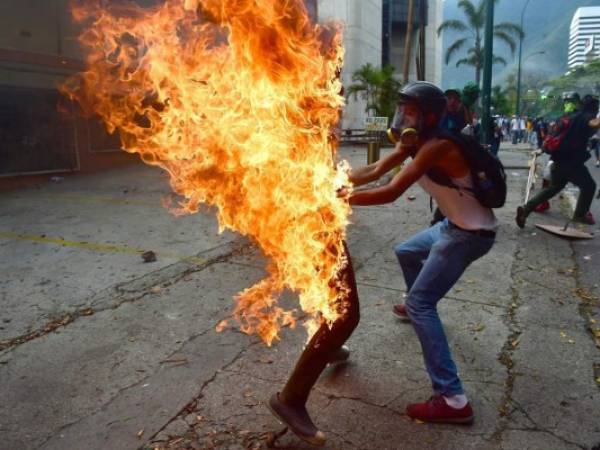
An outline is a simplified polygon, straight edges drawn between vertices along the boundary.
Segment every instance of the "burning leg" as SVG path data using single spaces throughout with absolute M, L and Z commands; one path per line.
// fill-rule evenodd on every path
M 335 321 L 331 327 L 324 323 L 313 336 L 301 355 L 282 392 L 273 395 L 269 402 L 269 408 L 278 419 L 288 425 L 291 430 L 302 439 L 314 445 L 324 445 L 326 436 L 313 424 L 305 406 L 311 390 L 325 367 L 338 353 L 359 322 L 359 304 L 353 266 L 347 248 L 348 263 L 342 270 L 340 277 L 344 284 L 349 290 L 348 297 L 342 302 L 340 307 L 344 309 L 341 316 Z

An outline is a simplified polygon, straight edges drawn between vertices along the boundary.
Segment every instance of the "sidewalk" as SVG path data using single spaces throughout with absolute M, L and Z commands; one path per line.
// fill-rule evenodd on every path
M 232 312 L 233 295 L 264 275 L 264 261 L 256 251 L 233 234 L 218 235 L 211 213 L 173 218 L 159 204 L 169 190 L 164 177 L 153 167 L 135 167 L 5 195 L 0 206 L 0 272 L 11 274 L 0 282 L 4 309 L 0 316 L 0 339 L 6 347 L 0 354 L 0 450 L 29 449 L 59 450 L 184 448 L 203 449 L 263 449 L 280 427 L 262 403 L 282 386 L 306 340 L 302 327 L 284 332 L 282 341 L 270 348 L 232 328 L 216 334 L 213 327 Z M 597 302 L 580 275 L 585 269 L 571 243 L 553 238 L 533 228 L 533 221 L 522 231 L 514 223 L 514 211 L 524 196 L 528 150 L 507 145 L 499 155 L 508 168 L 509 194 L 507 206 L 497 212 L 502 225 L 493 251 L 470 268 L 440 306 L 440 313 L 477 419 L 472 428 L 414 423 L 403 414 L 406 404 L 428 398 L 430 389 L 414 330 L 391 315 L 391 305 L 402 300 L 404 285 L 392 247 L 429 224 L 429 197 L 416 187 L 392 205 L 354 209 L 348 241 L 355 266 L 361 304 L 361 323 L 348 343 L 353 353 L 348 364 L 327 369 L 309 400 L 308 409 L 329 438 L 326 449 L 360 450 L 409 449 L 546 450 L 591 449 L 600 444 L 600 386 L 595 382 L 594 363 L 600 373 L 600 352 L 591 333 Z M 366 163 L 366 150 L 347 147 L 341 154 L 356 166 Z M 310 449 L 289 432 L 277 441 L 278 448 Z M 148 265 L 141 262 L 138 250 L 156 250 L 159 261 Z M 44 332 L 49 323 L 69 317 L 64 326 Z M 284 303 L 294 305 L 295 297 L 286 293 Z M 57 238 L 79 245 L 57 245 Z

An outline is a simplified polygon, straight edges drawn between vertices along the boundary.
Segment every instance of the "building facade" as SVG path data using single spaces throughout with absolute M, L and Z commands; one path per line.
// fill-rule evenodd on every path
M 337 21 L 344 23 L 344 40 L 345 54 L 342 78 L 344 86 L 352 85 L 352 74 L 365 64 L 369 63 L 376 67 L 381 67 L 382 59 L 382 0 L 318 0 L 316 11 L 320 22 Z M 364 100 L 359 97 L 355 99 L 353 96 L 347 99 L 347 105 L 344 110 L 342 124 L 342 129 L 363 129 L 366 116 Z
M 389 64 L 395 68 L 398 79 L 402 79 L 409 4 L 409 0 L 306 0 L 307 6 L 310 12 L 316 15 L 320 23 L 331 20 L 343 22 L 345 26 L 344 35 L 345 56 L 344 67 L 342 75 L 344 86 L 352 85 L 352 74 L 363 65 L 369 63 L 376 67 Z M 419 34 L 420 17 L 425 16 L 425 79 L 439 85 L 441 81 L 441 63 L 442 43 L 435 32 L 442 19 L 442 1 L 414 0 L 413 15 L 413 34 L 409 73 L 409 80 L 417 79 L 416 60 L 419 43 Z M 367 116 L 364 99 L 350 97 L 344 112 L 342 129 L 362 129 Z
M 569 42 L 568 65 L 569 71 L 584 64 L 589 61 L 600 56 L 600 6 L 592 6 L 578 8 L 573 17 L 571 24 Z

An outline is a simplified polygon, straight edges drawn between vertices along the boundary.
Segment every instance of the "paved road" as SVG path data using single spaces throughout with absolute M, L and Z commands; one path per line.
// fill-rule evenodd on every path
M 303 327 L 286 331 L 281 342 L 270 348 L 232 328 L 217 335 L 215 325 L 232 312 L 232 296 L 264 275 L 265 261 L 257 251 L 233 234 L 218 235 L 211 211 L 179 219 L 167 213 L 160 202 L 170 192 L 164 176 L 154 168 L 138 166 L 0 195 L 0 293 L 4 307 L 0 313 L 0 450 L 184 448 L 225 449 L 266 448 L 266 441 L 279 427 L 262 404 L 271 393 L 280 389 L 306 339 Z M 326 370 L 307 406 L 329 437 L 326 449 L 363 450 L 403 449 L 552 450 L 590 449 L 600 443 L 600 387 L 595 383 L 594 364 L 600 363 L 600 354 L 592 334 L 598 315 L 594 284 L 596 261 L 596 243 L 574 244 L 541 233 L 531 225 L 520 231 L 513 223 L 513 211 L 523 198 L 528 151 L 508 146 L 500 155 L 509 168 L 509 205 L 498 212 L 502 224 L 495 249 L 472 267 L 440 305 L 440 312 L 477 418 L 473 427 L 416 424 L 404 415 L 406 404 L 430 396 L 429 382 L 423 368 L 419 346 L 410 324 L 399 323 L 390 313 L 390 306 L 401 299 L 405 288 L 391 247 L 429 223 L 429 198 L 416 188 L 391 206 L 355 209 L 348 241 L 355 262 L 362 312 L 361 323 L 349 342 L 352 352 L 351 363 Z M 346 148 L 341 152 L 354 166 L 365 162 L 364 149 Z M 278 441 L 281 448 L 309 448 L 287 434 Z M 141 250 L 156 250 L 159 261 L 145 265 L 140 258 Z M 560 221 L 562 204 L 557 202 L 544 220 Z M 293 306 L 296 297 L 286 292 L 282 301 Z

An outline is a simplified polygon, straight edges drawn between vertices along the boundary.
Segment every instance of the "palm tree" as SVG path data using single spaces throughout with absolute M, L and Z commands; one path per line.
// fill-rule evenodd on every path
M 368 63 L 359 68 L 352 76 L 353 84 L 349 86 L 346 92 L 348 96 L 353 95 L 355 99 L 360 95 L 366 102 L 366 113 L 373 112 L 376 116 L 392 118 L 396 108 L 397 98 L 401 85 L 394 77 L 394 67 L 387 65 L 379 69 Z
M 485 0 L 480 0 L 477 6 L 470 0 L 459 0 L 458 7 L 464 11 L 467 21 L 455 20 L 447 20 L 442 23 L 437 30 L 438 36 L 445 30 L 451 30 L 468 33 L 467 35 L 455 41 L 447 50 L 445 56 L 445 63 L 448 64 L 454 55 L 458 53 L 468 43 L 472 43 L 472 47 L 468 48 L 466 57 L 458 60 L 456 63 L 456 68 L 463 64 L 475 67 L 476 82 L 479 86 L 481 77 L 481 72 L 484 61 L 484 52 L 482 38 L 485 25 Z M 519 25 L 509 22 L 503 22 L 494 26 L 494 37 L 507 44 L 514 56 L 517 44 L 515 39 L 524 36 L 523 31 Z M 506 60 L 493 54 L 493 64 L 507 64 Z M 493 0 L 496 3 L 500 0 Z

